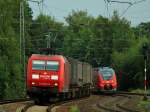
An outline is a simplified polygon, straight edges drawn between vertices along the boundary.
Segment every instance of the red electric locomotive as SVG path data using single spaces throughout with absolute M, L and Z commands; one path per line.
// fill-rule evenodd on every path
M 61 55 L 33 55 L 29 58 L 28 62 L 27 77 L 27 94 L 32 98 L 34 98 L 37 103 L 39 103 L 54 97 L 65 98 L 71 98 L 85 96 L 90 95 L 90 90 L 92 83 L 92 66 L 87 63 L 80 62 L 76 60 L 71 58 L 67 58 Z
M 94 79 L 93 77 L 94 81 L 93 80 L 95 87 L 96 91 L 105 92 L 116 92 L 117 90 L 117 83 L 115 71 L 111 68 L 107 67 L 99 67 L 101 68 L 96 68 L 94 71 Z

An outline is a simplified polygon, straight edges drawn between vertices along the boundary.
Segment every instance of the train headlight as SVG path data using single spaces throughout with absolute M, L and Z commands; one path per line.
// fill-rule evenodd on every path
M 53 84 L 56 86 L 58 86 L 58 83 Z
M 32 82 L 32 85 L 35 85 L 35 82 Z
M 56 75 L 52 75 L 51 78 L 51 80 L 58 80 L 58 76 Z
M 39 74 L 32 74 L 32 79 L 39 79 Z
M 104 84 L 106 82 L 102 80 L 101 83 Z

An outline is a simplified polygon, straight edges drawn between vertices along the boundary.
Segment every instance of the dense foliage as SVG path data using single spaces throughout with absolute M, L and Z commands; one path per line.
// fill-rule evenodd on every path
M 144 60 L 142 54 L 142 47 L 145 42 L 150 46 L 150 23 L 142 23 L 135 27 L 132 27 L 129 21 L 124 18 L 120 18 L 116 12 L 114 12 L 114 15 L 109 19 L 102 16 L 94 17 L 90 15 L 85 11 L 74 11 L 66 17 L 66 23 L 57 22 L 54 17 L 49 16 L 41 14 L 35 19 L 33 20 L 32 16 L 32 12 L 27 2 L 25 2 L 25 24 L 26 54 L 26 61 L 32 53 L 39 53 L 39 48 L 51 47 L 55 49 L 57 53 L 62 53 L 66 56 L 72 57 L 83 61 L 91 63 L 93 67 L 104 66 L 112 66 L 116 71 L 120 89 L 139 88 L 143 88 L 144 76 Z M 20 60 L 19 31 L 19 8 L 20 0 L 6 0 L 4 1 L 0 1 L 0 65 L 0 99 L 5 99 L 16 98 L 24 96 L 25 92 L 25 77 L 23 71 L 22 60 Z M 147 74 L 150 74 L 150 62 L 148 59 L 147 65 L 148 70 Z M 150 79 L 149 75 L 147 79 Z
M 19 40 L 19 8 L 20 0 L 4 0 L 6 1 L 1 0 L 0 3 L 0 99 L 5 99 L 16 98 L 24 96 L 25 90 L 25 76 L 23 75 L 22 68 L 23 70 L 22 65 L 20 61 Z M 28 20 L 26 26 L 29 26 L 29 22 L 32 20 L 31 11 L 27 3 L 25 3 L 26 10 L 25 11 L 26 16 L 24 17 Z M 28 33 L 26 32 L 25 32 L 26 34 Z

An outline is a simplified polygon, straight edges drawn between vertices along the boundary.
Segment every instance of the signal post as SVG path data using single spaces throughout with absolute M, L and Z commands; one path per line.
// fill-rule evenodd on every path
M 146 75 L 147 70 L 147 66 L 148 52 L 148 45 L 145 43 L 144 42 L 143 49 L 144 63 L 145 68 L 144 69 L 145 76 L 144 77 L 144 88 L 145 92 L 144 90 L 144 96 L 143 100 L 147 100 L 147 73 Z

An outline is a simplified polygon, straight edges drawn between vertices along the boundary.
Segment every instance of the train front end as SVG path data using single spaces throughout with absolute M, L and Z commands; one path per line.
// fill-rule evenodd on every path
M 36 55 L 32 55 L 29 59 L 28 63 L 27 76 L 27 94 L 32 98 L 41 98 L 47 96 L 51 96 L 51 97 L 58 94 L 58 93 L 62 92 L 63 86 L 63 72 L 64 64 L 63 59 L 62 57 L 54 56 L 48 56 Z
M 103 92 L 116 92 L 117 90 L 117 81 L 115 72 L 112 68 L 106 67 L 101 67 L 103 68 L 99 68 L 98 71 L 98 82 L 97 86 L 100 91 Z

